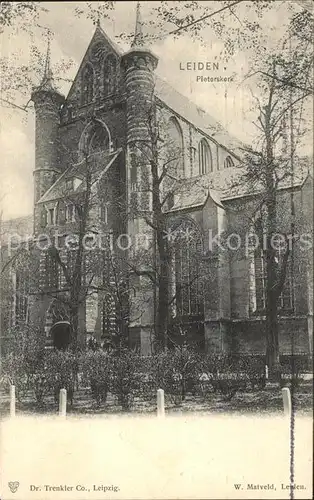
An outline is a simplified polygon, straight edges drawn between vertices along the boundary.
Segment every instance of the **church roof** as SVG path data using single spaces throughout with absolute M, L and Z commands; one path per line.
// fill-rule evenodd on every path
M 244 181 L 246 170 L 244 167 L 239 168 L 235 167 L 230 169 L 226 169 L 216 183 L 220 182 L 220 187 L 222 199 L 226 201 L 229 200 L 254 195 L 264 191 L 264 187 L 261 182 L 256 182 L 253 187 L 251 183 Z M 290 174 L 287 169 L 281 174 L 283 178 L 278 183 L 278 190 L 301 187 L 309 175 L 310 161 L 309 157 L 299 157 L 295 159 L 295 163 L 293 177 Z M 278 170 L 276 175 L 280 175 Z
M 156 75 L 155 84 L 155 94 L 164 104 L 193 125 L 212 138 L 218 143 L 238 156 L 240 153 L 240 148 L 244 146 L 242 142 L 228 133 L 218 121 L 188 98 L 176 90 L 167 82 Z
M 85 160 L 81 161 L 81 162 L 71 166 L 64 172 L 38 201 L 38 203 L 45 203 L 51 201 L 58 200 L 84 191 L 85 187 L 85 181 L 87 173 Z M 103 175 L 107 172 L 121 152 L 121 148 L 115 152 L 104 155 L 103 151 L 100 158 L 96 152 L 95 157 L 95 161 L 92 165 L 92 179 L 91 181 L 93 185 L 97 183 Z M 73 186 L 69 188 L 67 184 L 68 179 L 74 181 Z
M 203 206 L 209 195 L 216 204 L 223 207 L 223 203 L 227 201 L 243 197 L 257 195 L 263 191 L 263 186 L 260 184 L 256 184 L 253 189 L 249 182 L 244 182 L 243 177 L 245 171 L 245 167 L 233 167 L 219 171 L 219 176 L 216 171 L 202 176 L 198 176 L 186 179 L 181 179 L 174 190 L 174 202 L 173 206 L 169 212 L 184 210 Z M 303 185 L 309 174 L 309 158 L 297 158 L 293 180 L 289 174 L 278 184 L 278 190 L 288 189 L 292 187 L 297 188 Z
M 219 192 L 209 187 L 208 182 L 202 177 L 199 176 L 180 180 L 177 187 L 174 191 L 174 203 L 172 207 L 168 212 L 172 212 L 190 209 L 203 206 L 209 197 L 218 205 L 224 208 L 221 200 L 221 196 Z

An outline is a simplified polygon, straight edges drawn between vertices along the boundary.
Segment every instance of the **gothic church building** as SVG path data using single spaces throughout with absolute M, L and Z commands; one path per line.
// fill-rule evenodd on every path
M 148 220 L 152 205 L 151 155 L 154 139 L 158 134 L 158 152 L 168 169 L 160 189 L 163 213 L 167 214 L 167 229 L 165 236 L 171 240 L 173 232 L 177 235 L 169 261 L 172 267 L 168 293 L 171 324 L 180 331 L 186 331 L 201 350 L 236 351 L 258 354 L 265 353 L 264 311 L 265 307 L 265 276 L 260 256 L 241 248 L 232 254 L 211 241 L 215 235 L 241 226 L 243 212 L 236 210 L 240 202 L 249 205 L 252 193 L 232 187 L 230 180 L 236 176 L 241 164 L 241 143 L 231 136 L 210 116 L 156 75 L 158 59 L 145 44 L 138 11 L 135 34 L 131 49 L 122 53 L 98 25 L 66 99 L 55 87 L 48 54 L 43 82 L 31 93 L 36 115 L 36 147 L 34 177 L 34 192 L 33 237 L 39 241 L 57 233 L 60 239 L 83 230 L 88 233 L 87 244 L 97 234 L 104 233 L 115 263 L 110 266 L 96 251 L 87 259 L 91 268 L 85 268 L 84 281 L 90 289 L 83 300 L 77 297 L 79 338 L 84 342 L 92 335 L 100 342 L 114 337 L 124 321 L 125 334 L 131 347 L 136 347 L 144 354 L 152 353 L 158 300 L 158 288 L 153 274 L 156 251 L 154 244 L 142 249 L 139 241 L 153 241 L 156 236 L 152 220 Z M 38 322 L 48 345 L 62 345 L 62 335 L 67 336 L 67 325 L 71 316 L 59 298 L 70 293 L 66 273 L 70 266 L 71 252 L 59 251 L 65 265 L 58 265 L 47 251 L 37 249 L 38 263 L 37 284 L 27 295 L 19 289 L 22 278 L 15 272 L 13 310 L 8 324 L 24 320 Z M 300 255 L 298 259 L 298 272 L 287 276 L 280 300 L 280 349 L 282 354 L 290 354 L 292 331 L 297 332 L 295 350 L 298 354 L 308 354 L 312 348 L 311 271 L 308 258 Z M 310 221 L 311 179 L 306 169 L 301 169 L 294 184 L 296 209 Z M 76 203 L 77 198 L 88 207 L 88 217 L 84 218 Z M 282 185 L 280 191 L 283 202 L 289 197 L 289 185 Z M 83 197 L 89 188 L 89 199 Z

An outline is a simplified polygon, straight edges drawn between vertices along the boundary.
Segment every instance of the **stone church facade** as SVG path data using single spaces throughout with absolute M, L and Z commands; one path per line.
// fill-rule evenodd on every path
M 256 252 L 243 247 L 226 251 L 211 240 L 225 231 L 230 234 L 248 227 L 243 216 L 243 205 L 249 212 L 253 193 L 235 188 L 233 180 L 241 167 L 241 143 L 227 134 L 214 119 L 155 75 L 159 59 L 146 47 L 138 16 L 135 36 L 131 49 L 125 53 L 121 52 L 98 25 L 67 97 L 62 96 L 55 87 L 48 57 L 43 82 L 31 93 L 36 115 L 36 148 L 34 178 L 34 205 L 32 236 L 45 247 L 44 240 L 57 234 L 60 241 L 77 232 L 81 220 L 75 200 L 84 200 L 88 182 L 93 203 L 89 199 L 88 216 L 84 227 L 90 238 L 101 233 L 119 245 L 113 249 L 118 266 L 105 270 L 108 261 L 102 261 L 95 251 L 89 261 L 93 274 L 90 292 L 80 301 L 78 319 L 79 336 L 83 343 L 92 335 L 101 342 L 117 334 L 117 302 L 113 296 L 117 287 L 127 287 L 120 313 L 125 311 L 125 332 L 130 346 L 139 348 L 144 355 L 152 352 L 156 309 L 156 288 L 150 279 L 151 263 L 154 258 L 154 246 L 150 247 L 149 263 L 137 243 L 134 258 L 134 244 L 143 237 L 154 240 L 153 230 L 146 217 L 152 204 L 150 172 L 147 149 L 157 128 L 160 147 L 159 154 L 171 167 L 160 191 L 165 201 L 163 209 L 167 215 L 169 236 L 179 228 L 191 237 L 181 242 L 172 254 L 173 270 L 169 285 L 174 296 L 170 305 L 172 325 L 189 332 L 200 348 L 207 350 L 261 354 L 265 352 L 265 277 L 262 260 Z M 9 302 L 10 313 L 2 326 L 11 326 L 18 320 L 33 321 L 40 325 L 48 345 L 56 344 L 56 325 L 67 325 L 70 313 L 59 299 L 67 293 L 66 267 L 56 265 L 46 250 L 37 250 L 35 280 L 30 290 L 21 292 L 22 282 L 18 271 L 14 273 Z M 292 331 L 294 335 L 294 353 L 307 354 L 312 351 L 312 275 L 311 250 L 304 252 L 296 247 L 295 254 L 296 269 L 288 271 L 285 285 L 280 298 L 280 349 L 282 354 L 291 354 Z M 301 160 L 293 187 L 283 184 L 278 195 L 279 204 L 287 205 L 293 188 L 296 210 L 300 215 L 299 231 L 307 232 L 311 216 L 312 180 Z M 68 267 L 71 252 L 61 247 L 60 256 Z M 113 275 L 119 269 L 118 285 Z M 124 272 L 129 276 L 127 282 L 121 278 Z M 194 264 L 199 258 L 202 266 Z

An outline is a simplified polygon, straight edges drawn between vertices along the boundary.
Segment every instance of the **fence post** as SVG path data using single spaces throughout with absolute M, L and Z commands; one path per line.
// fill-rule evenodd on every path
M 268 365 L 265 365 L 265 377 L 266 381 L 268 380 L 269 376 L 269 372 Z
M 60 389 L 59 400 L 59 416 L 64 417 L 66 417 L 66 413 L 67 397 L 67 393 L 66 389 Z
M 10 385 L 10 416 L 15 418 L 16 397 L 15 399 L 15 385 Z
M 158 389 L 157 392 L 157 415 L 158 417 L 165 416 L 164 397 L 164 390 L 162 389 Z
M 291 397 L 290 390 L 288 387 L 284 387 L 283 389 L 282 387 L 282 394 L 283 400 L 284 412 L 285 416 L 290 416 L 291 414 Z

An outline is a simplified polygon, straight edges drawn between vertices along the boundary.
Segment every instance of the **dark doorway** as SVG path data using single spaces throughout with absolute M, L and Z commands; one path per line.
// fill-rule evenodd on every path
M 57 349 L 62 350 L 60 349 L 65 349 L 69 346 L 70 342 L 70 329 L 71 331 L 70 323 L 66 321 L 61 321 L 54 324 L 51 329 L 51 334 L 53 341 L 53 346 Z

